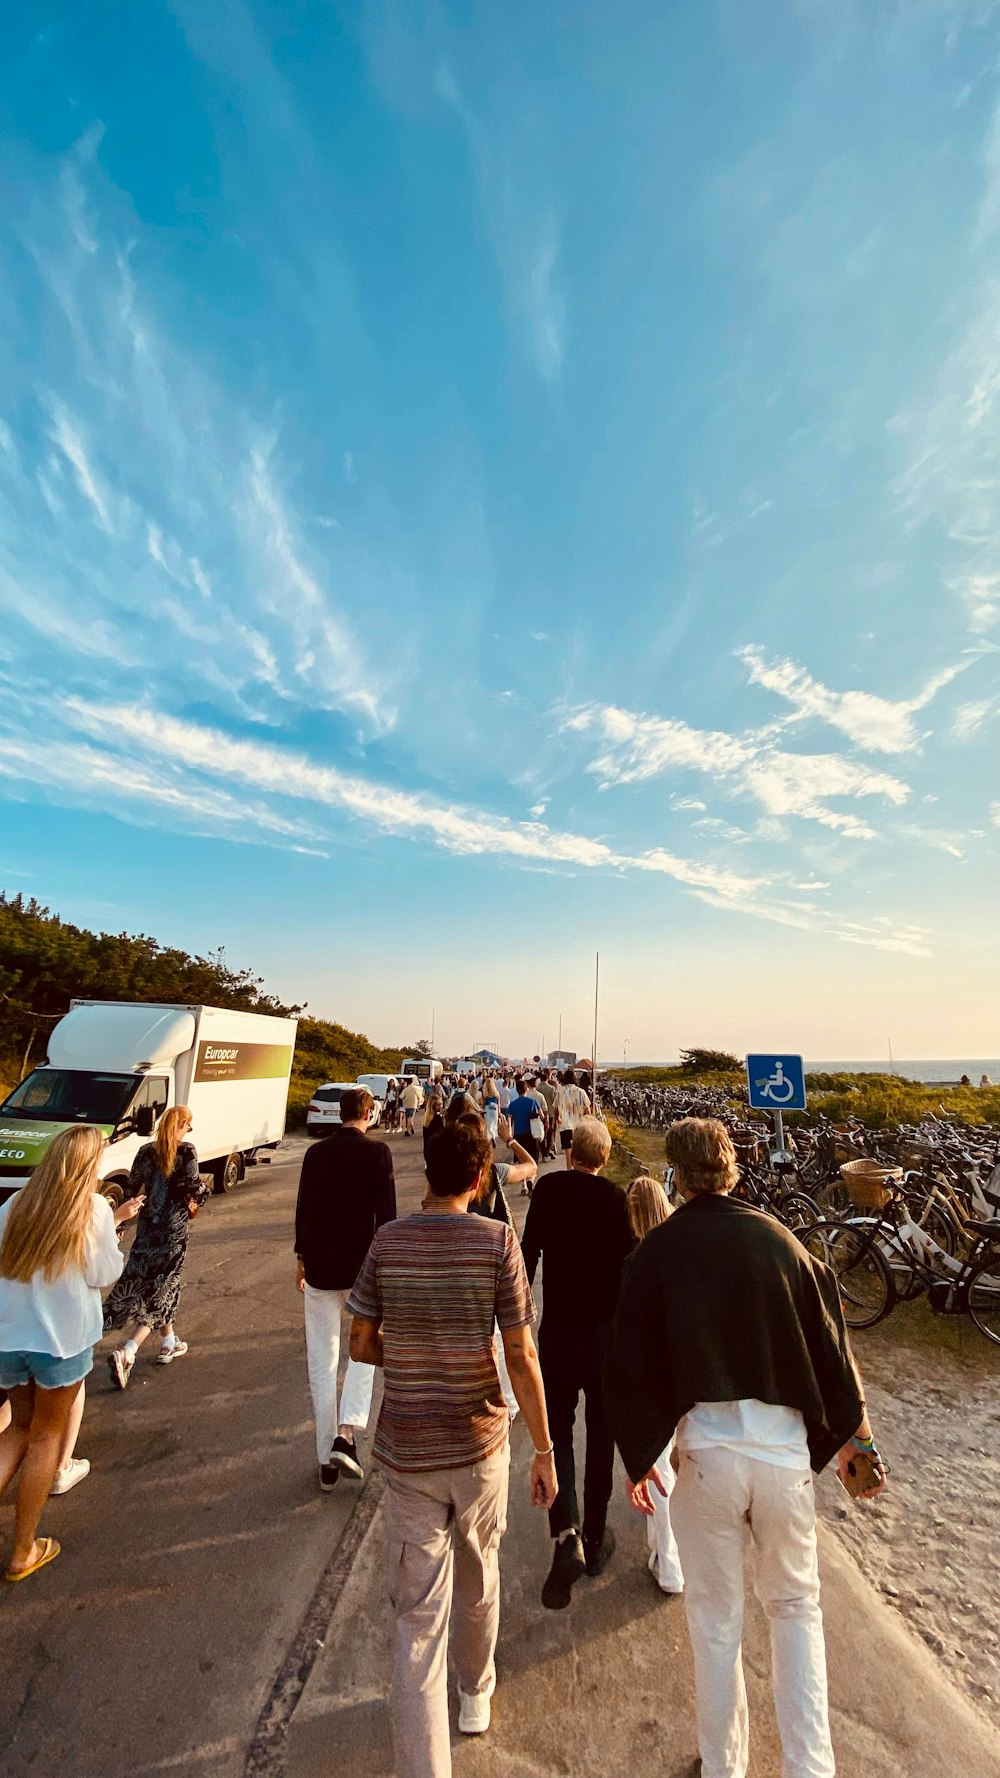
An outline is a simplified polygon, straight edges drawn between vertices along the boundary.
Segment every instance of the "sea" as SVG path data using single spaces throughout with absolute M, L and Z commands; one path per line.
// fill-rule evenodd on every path
M 806 1060 L 806 1072 L 814 1073 L 893 1073 L 916 1082 L 931 1084 L 957 1083 L 965 1074 L 976 1087 L 985 1073 L 993 1084 L 1000 1084 L 1000 1057 L 985 1058 L 933 1059 L 894 1059 L 891 1067 L 887 1057 L 880 1060 Z M 670 1062 L 643 1062 L 629 1058 L 628 1067 L 669 1067 L 677 1065 L 676 1059 Z M 613 1067 L 623 1065 L 609 1060 L 602 1066 Z

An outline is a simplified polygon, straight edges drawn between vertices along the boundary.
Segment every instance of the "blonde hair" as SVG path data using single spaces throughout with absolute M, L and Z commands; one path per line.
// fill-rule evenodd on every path
M 607 1161 L 612 1147 L 612 1140 L 605 1124 L 596 1118 L 584 1118 L 578 1123 L 573 1131 L 571 1151 L 571 1159 L 578 1161 L 584 1167 L 603 1167 Z
M 436 1117 L 442 1113 L 444 1105 L 444 1095 L 440 1088 L 434 1087 L 427 1097 L 424 1110 L 423 1126 L 428 1127 L 433 1123 Z
M 627 1191 L 627 1205 L 630 1224 L 634 1235 L 639 1242 L 655 1227 L 667 1220 L 671 1213 L 670 1206 L 664 1187 L 651 1176 L 641 1175 L 632 1181 Z
M 739 1176 L 737 1156 L 731 1139 L 723 1124 L 717 1120 L 687 1117 L 672 1125 L 666 1133 L 665 1146 L 667 1159 L 682 1176 L 684 1185 L 689 1192 L 723 1193 L 732 1189 Z
M 0 1277 L 27 1284 L 39 1270 L 49 1283 L 71 1268 L 83 1269 L 92 1216 L 92 1198 L 97 1187 L 96 1167 L 105 1139 L 97 1127 L 83 1124 L 57 1134 L 10 1208 L 0 1250 Z
M 175 1105 L 165 1112 L 160 1121 L 154 1140 L 157 1163 L 163 1176 L 169 1181 L 173 1173 L 178 1151 L 186 1131 L 191 1126 L 192 1114 L 186 1105 Z

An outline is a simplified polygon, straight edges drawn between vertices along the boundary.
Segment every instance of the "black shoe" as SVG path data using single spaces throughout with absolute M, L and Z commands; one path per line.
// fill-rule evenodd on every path
M 588 1577 L 596 1577 L 604 1571 L 614 1554 L 616 1543 L 613 1531 L 608 1527 L 599 1541 L 586 1538 L 582 1540 L 586 1571 Z
M 584 1572 L 585 1564 L 582 1542 L 577 1534 L 562 1538 L 556 1545 L 550 1570 L 542 1589 L 541 1602 L 547 1609 L 563 1609 L 569 1605 L 572 1587 Z
M 355 1444 L 339 1435 L 334 1441 L 330 1454 L 329 1465 L 335 1467 L 337 1471 L 360 1481 L 364 1480 L 364 1470 L 358 1456 Z
M 339 1479 L 340 1470 L 328 1463 L 319 1466 L 319 1484 L 321 1491 L 329 1492 L 335 1487 Z

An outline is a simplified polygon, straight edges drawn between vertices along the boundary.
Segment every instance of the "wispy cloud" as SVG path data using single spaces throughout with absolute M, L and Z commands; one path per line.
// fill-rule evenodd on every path
M 113 529 L 107 500 L 89 460 L 79 429 L 73 423 L 66 412 L 57 408 L 54 419 L 52 437 L 73 468 L 80 492 L 90 504 L 103 531 L 110 534 Z
M 490 132 L 465 97 L 451 64 L 442 60 L 434 77 L 437 93 L 459 119 L 467 138 L 478 181 L 484 215 L 505 284 L 512 316 L 524 332 L 538 371 L 548 381 L 558 377 L 565 356 L 566 302 L 560 271 L 560 225 L 554 206 L 539 198 L 539 184 L 545 185 L 536 142 L 530 147 L 517 141 L 512 131 L 525 121 L 504 117 L 504 131 Z
M 791 754 L 756 736 L 695 729 L 683 721 L 639 714 L 611 706 L 590 706 L 568 718 L 563 727 L 570 732 L 597 733 L 607 745 L 591 759 L 586 769 L 598 778 L 602 789 L 645 781 L 673 772 L 699 772 L 755 799 L 769 815 L 811 820 L 854 839 L 873 839 L 876 831 L 864 817 L 829 806 L 833 799 L 879 798 L 896 807 L 906 802 L 910 788 L 898 778 L 835 754 Z
M 802 666 L 790 660 L 767 661 L 759 647 L 750 644 L 736 652 L 748 669 L 750 681 L 778 695 L 794 706 L 794 713 L 787 722 L 817 719 L 845 734 L 857 747 L 889 753 L 912 751 L 920 744 L 920 733 L 912 718 L 932 702 L 936 695 L 970 665 L 969 659 L 946 667 L 933 674 L 913 698 L 893 701 L 867 691 L 833 691 L 816 679 Z

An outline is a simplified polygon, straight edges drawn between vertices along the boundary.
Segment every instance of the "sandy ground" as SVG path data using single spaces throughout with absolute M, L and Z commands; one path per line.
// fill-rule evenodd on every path
M 837 1481 L 825 1476 L 819 1486 L 823 1512 L 862 1570 L 942 1661 L 952 1678 L 1000 1728 L 1000 1569 L 996 1557 L 997 1528 L 1000 1523 L 1000 1349 L 990 1345 L 966 1318 L 938 1319 L 923 1302 L 899 1306 L 886 1322 L 854 1339 L 878 1444 L 892 1466 L 890 1490 L 861 1514 L 847 1509 Z

